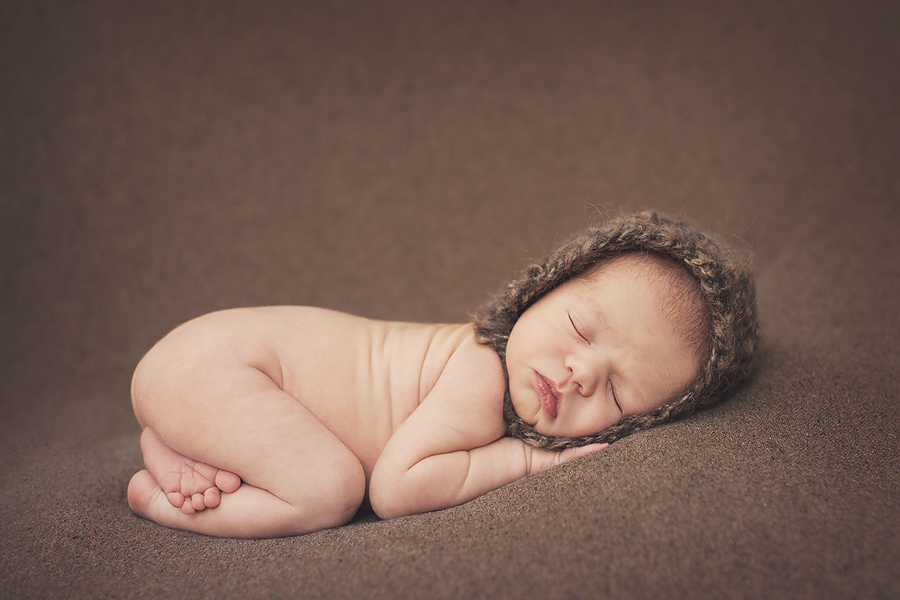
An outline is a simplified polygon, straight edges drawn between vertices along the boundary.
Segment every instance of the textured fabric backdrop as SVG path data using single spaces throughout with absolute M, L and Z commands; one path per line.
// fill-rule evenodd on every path
M 900 393 L 900 168 L 900 4 L 890 1 L 517 1 L 145 2 L 9 0 L 0 4 L 0 592 L 3 597 L 676 598 L 900 598 Z M 124 499 L 127 480 L 142 465 L 128 391 L 131 372 L 145 350 L 177 324 L 210 310 L 247 305 L 314 304 L 376 318 L 460 322 L 511 276 L 583 226 L 642 207 L 690 219 L 754 252 L 763 340 L 756 377 L 729 402 L 684 421 L 626 438 L 606 451 L 525 479 L 451 510 L 385 522 L 371 518 L 304 537 L 259 541 L 217 540 L 165 529 L 132 516 Z

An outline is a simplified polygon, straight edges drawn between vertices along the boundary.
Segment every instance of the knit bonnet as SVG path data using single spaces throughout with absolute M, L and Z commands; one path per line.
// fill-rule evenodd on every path
M 538 448 L 560 449 L 602 442 L 612 442 L 631 433 L 680 418 L 716 403 L 747 378 L 758 335 L 755 305 L 755 289 L 746 261 L 705 235 L 682 223 L 648 212 L 614 218 L 601 227 L 592 227 L 565 244 L 541 263 L 530 266 L 499 295 L 482 307 L 473 318 L 479 342 L 493 348 L 501 358 L 507 383 L 504 401 L 504 419 L 507 424 L 507 434 Z M 595 434 L 574 438 L 551 436 L 539 433 L 515 412 L 510 398 L 506 362 L 506 346 L 513 327 L 521 315 L 532 305 L 553 289 L 586 273 L 606 259 L 634 251 L 659 254 L 685 266 L 696 280 L 710 320 L 709 326 L 710 338 L 697 375 L 685 390 L 669 402 L 645 414 L 624 416 L 617 424 Z

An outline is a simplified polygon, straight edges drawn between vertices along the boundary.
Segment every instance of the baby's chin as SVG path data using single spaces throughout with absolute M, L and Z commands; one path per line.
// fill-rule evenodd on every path
M 517 413 L 522 420 L 534 429 L 538 433 L 547 436 L 558 436 L 559 434 L 555 432 L 555 423 L 548 423 L 547 420 L 539 408 L 536 414 L 526 415 L 523 416 L 518 410 Z
M 517 402 L 515 397 L 511 396 L 513 408 L 520 419 L 537 430 L 537 426 L 541 421 L 542 412 L 540 404 L 538 403 L 536 410 L 531 408 L 530 405 L 522 402 Z

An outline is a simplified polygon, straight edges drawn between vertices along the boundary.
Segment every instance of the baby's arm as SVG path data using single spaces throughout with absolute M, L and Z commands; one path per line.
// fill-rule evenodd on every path
M 398 429 L 385 448 L 374 469 L 370 484 L 370 499 L 374 510 L 382 519 L 441 509 L 463 503 L 532 473 L 603 448 L 605 444 L 572 449 L 559 453 L 535 449 L 514 438 L 503 437 L 505 427 L 501 415 L 505 384 L 501 365 L 496 353 L 472 340 L 460 348 L 450 360 L 432 391 L 417 409 Z

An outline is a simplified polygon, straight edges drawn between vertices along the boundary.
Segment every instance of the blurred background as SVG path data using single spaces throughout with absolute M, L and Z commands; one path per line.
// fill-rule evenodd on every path
M 762 313 L 768 324 L 786 309 L 765 302 L 770 287 L 786 287 L 815 314 L 820 294 L 855 295 L 793 271 L 784 250 L 800 237 L 826 270 L 854 276 L 845 251 L 863 252 L 863 261 L 887 261 L 887 252 L 866 242 L 897 227 L 898 86 L 895 5 L 785 2 L 563 2 L 153 2 L 6 2 L 0 9 L 2 265 L 2 395 L 7 435 L 15 435 L 20 420 L 38 419 L 106 434 L 129 419 L 128 376 L 141 355 L 168 330 L 193 316 L 230 306 L 310 303 L 378 318 L 426 321 L 461 321 L 518 270 L 585 226 L 626 210 L 652 208 L 693 221 L 753 249 L 761 276 Z M 103 410 L 87 415 L 73 402 L 39 408 L 48 391 L 62 382 L 87 395 L 104 397 Z M 817 239 L 815 231 L 849 211 L 860 215 L 838 239 Z M 818 335 L 825 315 L 817 314 L 803 334 Z
M 628 210 L 653 209 L 690 221 L 753 253 L 764 341 L 757 381 L 736 428 L 772 436 L 804 429 L 825 448 L 835 430 L 846 448 L 862 437 L 897 463 L 895 407 L 900 363 L 897 294 L 900 290 L 900 41 L 900 4 L 893 1 L 584 1 L 419 2 L 408 0 L 286 2 L 174 1 L 142 2 L 13 0 L 0 3 L 0 445 L 11 510 L 98 511 L 125 521 L 124 483 L 140 459 L 128 388 L 133 368 L 151 345 L 180 323 L 211 310 L 251 305 L 312 304 L 382 319 L 463 322 L 514 274 L 582 228 Z M 889 461 L 845 453 L 844 473 L 882 472 L 881 491 L 898 489 Z M 59 461 L 105 472 L 82 491 L 77 507 L 52 488 L 75 479 Z M 873 510 L 896 516 L 896 495 L 890 492 Z M 808 449 L 797 445 L 792 464 L 802 473 Z M 832 490 L 858 489 L 858 481 L 849 476 Z M 45 531 L 32 519 L 14 531 Z M 871 535 L 865 548 L 885 548 Z M 843 413 L 858 420 L 848 430 Z

